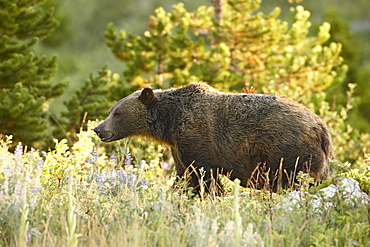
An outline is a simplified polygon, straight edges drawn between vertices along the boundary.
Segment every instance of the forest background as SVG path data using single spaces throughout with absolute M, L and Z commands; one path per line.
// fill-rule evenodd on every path
M 112 72 L 121 74 L 125 64 L 115 58 L 107 45 L 103 34 L 107 28 L 107 24 L 111 22 L 119 29 L 125 29 L 128 34 L 141 35 L 148 29 L 149 16 L 154 14 L 154 10 L 159 7 L 163 7 L 166 11 L 170 11 L 173 5 L 181 1 L 144 1 L 108 0 L 103 3 L 97 0 L 64 1 L 56 0 L 50 0 L 48 6 L 55 6 L 55 16 L 60 24 L 50 36 L 40 44 L 38 54 L 58 55 L 58 71 L 53 81 L 66 81 L 70 84 L 63 95 L 51 104 L 51 112 L 58 115 L 64 107 L 62 103 L 70 98 L 74 91 L 80 88 L 91 73 L 95 73 L 106 64 Z M 267 14 L 276 7 L 280 7 L 282 12 L 278 18 L 291 23 L 292 19 L 290 11 L 291 7 L 301 5 L 311 13 L 310 22 L 312 22 L 311 33 L 316 33 L 319 26 L 324 22 L 329 22 L 331 26 L 331 38 L 327 43 L 334 41 L 343 44 L 341 55 L 344 59 L 344 63 L 350 67 L 341 89 L 344 93 L 348 88 L 346 83 L 356 83 L 357 87 L 354 96 L 358 96 L 352 112 L 352 125 L 362 131 L 370 132 L 370 88 L 369 84 L 370 70 L 370 17 L 367 12 L 370 4 L 367 0 L 359 0 L 354 4 L 343 0 L 305 1 L 263 0 L 261 4 L 261 11 Z M 202 5 L 210 5 L 210 0 L 190 1 L 183 1 L 188 11 L 192 11 Z
M 151 81 L 141 82 L 131 75 L 126 74 L 128 59 L 121 58 L 114 46 L 118 46 L 115 30 L 124 29 L 126 34 L 143 36 L 151 25 L 149 16 L 154 14 L 155 8 L 162 7 L 169 12 L 178 1 L 162 1 L 148 2 L 143 0 L 134 2 L 128 1 L 108 0 L 103 3 L 96 0 L 66 1 L 51 0 L 40 6 L 47 12 L 52 8 L 52 14 L 59 24 L 54 23 L 55 29 L 48 27 L 51 32 L 31 48 L 39 56 L 56 57 L 52 66 L 56 73 L 51 72 L 49 80 L 54 86 L 49 85 L 47 101 L 42 104 L 43 112 L 42 118 L 47 118 L 51 125 L 36 121 L 29 124 L 20 117 L 18 122 L 24 127 L 17 126 L 16 120 L 9 124 L 11 130 L 17 130 L 13 133 L 3 126 L 0 132 L 7 134 L 14 134 L 16 142 L 21 141 L 27 145 L 48 146 L 53 143 L 45 141 L 45 137 L 66 138 L 73 143 L 74 134 L 79 131 L 86 113 L 88 119 L 103 119 L 112 102 L 123 97 L 142 86 L 150 86 L 166 88 L 170 86 L 180 86 L 171 82 L 162 84 Z M 370 132 L 370 89 L 368 80 L 370 72 L 370 18 L 366 12 L 369 4 L 366 0 L 358 1 L 355 5 L 342 0 L 328 0 L 318 3 L 310 1 L 261 1 L 261 7 L 254 9 L 256 13 L 260 11 L 267 15 L 274 12 L 275 7 L 280 7 L 281 13 L 274 17 L 291 24 L 295 18 L 291 10 L 300 4 L 312 14 L 305 21 L 313 24 L 301 27 L 310 31 L 309 36 L 315 36 L 324 22 L 331 23 L 330 39 L 323 44 L 328 46 L 332 41 L 342 45 L 340 56 L 344 58 L 343 67 L 333 63 L 333 71 L 338 72 L 330 86 L 322 85 L 311 85 L 312 90 L 308 93 L 325 91 L 325 99 L 333 110 L 340 112 L 343 107 L 346 111 L 345 122 L 354 128 L 356 133 Z M 289 91 L 262 88 L 261 84 L 251 84 L 258 92 L 287 94 L 306 105 L 310 103 L 307 97 Z M 202 5 L 210 6 L 212 1 L 184 1 L 185 7 L 190 13 Z M 112 95 L 112 87 L 107 94 L 107 87 L 114 83 L 124 85 Z M 242 87 L 234 86 L 226 87 L 221 85 L 217 88 L 236 92 L 241 91 Z M 208 75 L 195 78 L 214 83 Z M 357 84 L 355 89 L 348 87 L 352 83 Z M 317 106 L 312 108 L 318 112 L 317 102 L 311 102 Z M 147 73 L 136 68 L 139 72 L 132 73 Z M 19 109 L 14 104 L 14 112 Z M 247 81 L 243 86 L 250 86 Z M 319 101 L 314 96 L 311 100 Z M 190 82 L 183 80 L 182 84 Z M 357 134 L 351 137 L 359 138 Z M 37 132 L 44 133 L 38 136 Z

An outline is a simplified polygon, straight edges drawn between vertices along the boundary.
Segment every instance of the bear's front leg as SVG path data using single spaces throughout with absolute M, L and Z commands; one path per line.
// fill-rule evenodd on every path
M 192 158 L 195 156 L 190 153 L 185 154 L 181 154 L 176 148 L 171 148 L 171 152 L 175 162 L 177 176 L 175 181 L 174 188 L 176 188 L 184 181 L 192 188 L 194 193 L 200 196 L 210 195 L 215 196 L 222 196 L 223 190 L 219 178 L 219 174 L 222 174 L 222 168 L 216 167 L 210 164 L 213 162 L 208 161 L 203 157 L 202 159 Z M 185 150 L 187 149 L 183 148 Z
M 190 177 L 190 182 L 189 186 L 193 188 L 194 193 L 200 196 L 200 197 L 209 195 L 212 196 L 223 196 L 223 189 L 220 183 L 219 175 L 222 174 L 221 168 L 212 168 L 208 166 L 198 166 L 195 162 L 187 168 L 187 172 Z

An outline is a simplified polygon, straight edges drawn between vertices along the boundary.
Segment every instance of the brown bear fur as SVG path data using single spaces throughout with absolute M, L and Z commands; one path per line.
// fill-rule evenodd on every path
M 243 186 L 250 186 L 261 189 L 277 190 L 278 186 L 286 187 L 294 183 L 296 174 L 300 171 L 307 172 L 318 181 L 325 179 L 329 172 L 328 160 L 332 157 L 332 147 L 330 135 L 327 127 L 320 118 L 304 106 L 293 101 L 286 97 L 274 95 L 250 94 L 235 94 L 219 92 L 205 83 L 193 83 L 176 89 L 162 90 L 142 89 L 121 100 L 111 108 L 107 119 L 94 130 L 102 140 L 108 142 L 135 135 L 146 136 L 165 143 L 169 145 L 175 162 L 177 175 L 181 178 L 188 169 L 191 175 L 191 185 L 199 191 L 199 181 L 201 168 L 205 171 L 203 181 L 207 180 L 220 174 L 226 174 L 233 180 L 238 178 Z

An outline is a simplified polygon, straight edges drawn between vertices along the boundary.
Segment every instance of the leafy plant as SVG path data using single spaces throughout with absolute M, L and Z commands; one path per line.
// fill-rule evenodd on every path
M 287 95 L 305 103 L 312 100 L 313 94 L 321 92 L 333 83 L 336 78 L 341 77 L 346 70 L 339 55 L 341 50 L 341 45 L 335 42 L 325 47 L 324 42 L 328 41 L 330 26 L 327 22 L 320 27 L 317 36 L 308 37 L 310 23 L 308 19 L 311 14 L 300 6 L 292 10 L 294 21 L 291 26 L 277 18 L 280 12 L 279 7 L 267 15 L 258 11 L 261 2 L 248 0 L 238 1 L 223 2 L 220 7 L 222 11 L 218 18 L 214 18 L 214 8 L 202 6 L 193 12 L 188 12 L 182 3 L 174 5 L 171 12 L 167 12 L 162 8 L 158 8 L 148 23 L 149 30 L 145 31 L 143 35 L 130 35 L 124 30 L 117 31 L 113 24 L 109 24 L 105 35 L 108 45 L 116 57 L 124 62 L 127 67 L 123 73 L 125 78 L 134 88 L 148 86 L 164 88 L 181 85 L 194 81 L 203 80 L 221 89 L 241 91 L 243 87 L 248 86 L 267 93 L 277 93 Z
M 81 128 L 86 129 L 88 120 L 104 119 L 107 114 L 111 104 L 107 97 L 111 88 L 112 84 L 116 83 L 119 79 L 118 75 L 113 73 L 104 66 L 95 77 L 91 74 L 89 79 L 84 83 L 83 87 L 76 91 L 76 92 L 68 101 L 63 102 L 67 109 L 61 113 L 61 117 L 53 116 L 54 123 L 56 127 L 55 135 L 60 138 L 67 138 L 71 145 L 77 138 L 76 133 L 78 133 Z

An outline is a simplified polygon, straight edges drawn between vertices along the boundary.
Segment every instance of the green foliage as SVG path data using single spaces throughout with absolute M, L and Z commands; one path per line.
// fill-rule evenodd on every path
M 367 79 L 369 75 L 361 64 L 360 55 L 361 50 L 360 41 L 354 37 L 354 33 L 352 32 L 348 21 L 343 18 L 334 6 L 329 5 L 324 13 L 324 17 L 332 26 L 330 33 L 331 36 L 328 42 L 338 42 L 342 44 L 343 48 L 341 54 L 348 66 L 348 73 L 343 81 L 333 85 L 327 90 L 328 101 L 333 102 L 334 106 L 340 108 L 346 105 L 346 93 L 349 83 L 357 83 L 357 89 L 354 93 L 355 101 L 353 104 L 352 110 L 348 113 L 348 122 L 356 129 L 361 131 L 370 132 L 368 114 L 366 114 L 366 109 L 369 109 L 369 104 L 367 95 L 369 95 L 369 89 Z
M 334 80 L 345 72 L 345 67 L 341 66 L 342 60 L 339 56 L 342 47 L 336 43 L 332 43 L 328 46 L 323 45 L 329 38 L 330 25 L 326 22 L 322 25 L 316 37 L 308 37 L 310 23 L 308 19 L 311 14 L 300 6 L 293 10 L 294 21 L 291 26 L 277 18 L 281 10 L 277 8 L 269 14 L 258 12 L 260 1 L 229 1 L 223 5 L 220 19 L 213 18 L 214 12 L 212 7 L 201 6 L 195 12 L 188 12 L 182 3 L 174 5 L 171 12 L 166 12 L 162 7 L 156 10 L 155 16 L 151 16 L 148 25 L 149 29 L 142 36 L 134 35 L 128 35 L 125 30 L 117 31 L 113 24 L 108 25 L 108 29 L 105 33 L 107 44 L 117 58 L 125 62 L 128 68 L 124 70 L 125 79 L 135 87 L 151 86 L 164 88 L 185 84 L 189 82 L 202 80 L 225 90 L 236 90 L 240 91 L 243 86 L 253 87 L 260 91 L 287 95 L 307 103 L 312 98 L 312 94 L 322 91 L 332 84 Z
M 146 28 L 145 24 L 148 17 L 157 7 L 162 6 L 169 9 L 178 0 L 164 0 L 148 1 L 143 4 L 139 1 L 123 0 L 105 0 L 103 5 L 100 0 L 84 0 L 76 1 L 48 0 L 44 6 L 55 6 L 55 11 L 54 15 L 60 23 L 60 24 L 51 35 L 38 46 L 38 50 L 46 54 L 58 54 L 58 72 L 55 77 L 55 81 L 69 81 L 69 87 L 62 96 L 51 103 L 50 110 L 53 114 L 58 116 L 64 109 L 63 102 L 70 99 L 71 95 L 82 86 L 84 81 L 89 77 L 90 72 L 96 73 L 105 64 L 109 64 L 109 69 L 116 72 L 122 70 L 122 64 L 117 60 L 107 50 L 104 40 L 103 33 L 106 28 L 108 22 L 113 22 L 119 26 L 124 24 L 129 32 L 140 33 Z M 197 1 L 187 1 L 187 8 L 193 9 L 201 4 L 208 4 L 208 0 L 201 0 Z M 124 94 L 121 94 L 119 98 L 123 98 Z
M 332 109 L 329 104 L 330 103 L 324 101 L 325 94 L 322 95 L 323 99 L 318 98 L 321 103 L 318 113 L 327 124 L 330 130 L 333 142 L 334 151 L 335 159 L 341 162 L 350 162 L 353 164 L 357 163 L 362 163 L 364 153 L 370 148 L 370 138 L 369 134 L 365 133 L 361 133 L 356 129 L 354 129 L 351 125 L 347 123 L 348 115 L 352 108 L 353 100 L 354 102 L 353 95 L 356 85 L 354 84 L 348 84 L 349 90 L 347 93 L 347 101 L 345 106 L 341 108 L 337 109 Z M 314 108 L 314 106 L 310 105 Z
M 67 139 L 60 140 L 62 141 L 55 140 L 55 150 L 51 151 L 47 153 L 43 167 L 42 180 L 43 184 L 49 184 L 50 188 L 54 188 L 56 194 L 60 193 L 60 189 L 69 184 L 69 180 L 73 174 L 73 176 L 77 181 L 81 181 L 87 177 L 84 173 L 85 169 L 91 169 L 92 162 L 85 162 L 93 152 L 94 143 L 92 139 L 93 133 L 91 129 L 87 131 L 82 131 L 76 135 L 77 139 L 71 147 L 67 144 Z M 98 160 L 94 160 L 94 165 L 98 165 Z M 88 126 L 91 127 L 89 121 Z M 73 171 L 72 175 L 70 173 Z
M 27 144 L 38 141 L 47 134 L 46 130 L 49 124 L 46 112 L 51 100 L 62 93 L 65 85 L 61 83 L 57 84 L 52 84 L 49 80 L 55 73 L 57 68 L 56 61 L 56 57 L 37 56 L 32 48 L 39 40 L 47 37 L 57 24 L 56 20 L 52 16 L 52 10 L 45 12 L 41 7 L 44 1 L 0 1 L 0 24 L 1 28 L 0 47 L 0 95 L 1 99 L 0 110 L 0 132 L 4 134 L 14 134 L 16 140 L 21 140 Z
M 339 11 L 333 6 L 328 6 L 324 13 L 323 18 L 328 21 L 331 25 L 330 38 L 327 42 L 328 45 L 330 41 L 331 42 L 337 42 L 342 44 L 342 50 L 341 55 L 344 59 L 349 68 L 346 78 L 343 83 L 345 84 L 358 82 L 357 76 L 359 68 L 358 69 L 359 63 L 360 54 L 359 47 L 359 41 L 354 38 L 354 34 L 351 30 L 350 25 L 341 15 L 340 17 Z M 345 90 L 341 92 L 345 92 Z
M 64 103 L 67 109 L 67 110 L 61 113 L 61 117 L 57 119 L 54 117 L 55 122 L 58 126 L 56 133 L 56 136 L 61 137 L 68 138 L 71 143 L 76 139 L 76 135 L 82 127 L 85 130 L 87 121 L 88 120 L 105 119 L 111 104 L 107 97 L 110 91 L 115 91 L 112 85 L 117 83 L 119 76 L 113 73 L 105 67 L 100 70 L 97 76 L 91 74 L 89 79 L 84 84 L 72 97 L 72 98 Z
M 18 82 L 12 89 L 8 88 L 3 88 L 0 92 L 0 109 L 1 127 L 0 131 L 4 133 L 13 133 L 17 135 L 18 139 L 32 142 L 39 140 L 43 133 L 47 128 L 47 119 L 43 110 L 35 111 L 35 109 L 42 109 L 44 101 L 40 100 L 36 100 L 30 92 L 29 88 L 23 86 L 22 82 Z

